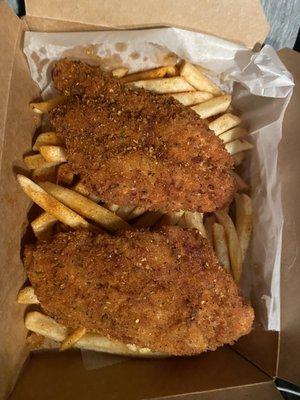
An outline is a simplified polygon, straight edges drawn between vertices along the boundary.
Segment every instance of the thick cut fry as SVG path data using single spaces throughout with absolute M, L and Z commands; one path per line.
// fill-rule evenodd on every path
M 225 147 L 230 154 L 233 155 L 240 152 L 254 148 L 253 147 L 253 145 L 245 140 L 240 140 L 238 139 L 234 141 L 226 144 Z
M 57 136 L 58 135 L 54 132 L 45 132 L 43 133 L 42 133 L 37 137 L 35 142 L 33 146 L 33 150 L 39 150 L 40 146 L 51 145 L 58 146 L 63 145 L 63 140 Z
M 112 75 L 117 78 L 123 78 L 124 76 L 128 74 L 128 68 L 124 67 L 119 67 L 121 68 L 117 68 L 112 71 Z
M 198 90 L 212 93 L 214 95 L 218 95 L 222 92 L 221 91 L 217 85 L 215 84 L 201 72 L 200 71 L 197 67 L 187 62 L 185 62 L 181 70 L 180 75 L 185 78 L 187 82 L 191 84 L 192 86 Z
M 168 77 L 172 77 L 176 75 L 176 67 L 174 66 L 164 66 L 166 67 L 161 67 L 149 70 L 137 72 L 132 74 L 130 74 L 121 79 L 122 84 L 123 83 L 128 83 L 145 80 L 161 78 Z
M 107 203 L 106 206 L 106 208 L 110 210 L 111 212 L 116 213 L 119 208 L 119 205 L 112 203 Z
M 247 191 L 249 190 L 249 186 L 237 173 L 233 172 L 232 174 L 233 174 L 236 180 L 237 184 L 237 188 L 239 192 Z
M 196 91 L 194 92 L 188 92 L 171 94 L 170 96 L 171 96 L 177 100 L 181 103 L 186 106 L 190 106 L 198 104 L 208 100 L 212 98 L 213 96 L 211 93 L 207 92 Z
M 230 113 L 226 113 L 221 116 L 213 121 L 209 124 L 209 129 L 210 129 L 215 132 L 216 135 L 219 135 L 228 130 L 240 124 L 241 120 L 239 117 Z
M 50 214 L 46 212 L 45 212 L 41 214 L 41 215 L 31 222 L 31 226 L 35 235 L 38 239 L 42 239 L 47 237 L 50 236 L 52 228 L 58 220 L 55 217 Z
M 235 166 L 239 166 L 243 161 L 245 158 L 245 153 L 243 152 L 241 152 L 233 155 L 234 161 Z
M 163 213 L 159 211 L 146 211 L 135 223 L 134 221 L 133 227 L 137 229 L 148 228 L 152 227 L 163 215 Z
M 86 333 L 86 329 L 87 328 L 81 327 L 77 329 L 71 334 L 64 339 L 60 346 L 59 351 L 64 351 L 74 346 Z
M 245 194 L 235 194 L 236 214 L 236 228 L 239 240 L 243 259 L 244 259 L 248 248 L 251 236 L 253 223 L 253 217 L 252 202 L 250 197 Z
M 66 152 L 64 148 L 60 146 L 52 146 L 48 145 L 50 146 L 40 146 L 40 152 L 41 154 L 47 162 L 51 162 L 62 163 L 67 161 L 66 156 Z
M 196 229 L 200 232 L 202 236 L 206 237 L 206 232 L 203 223 L 203 214 L 198 212 L 195 212 L 185 211 L 182 220 L 184 220 L 184 224 L 186 228 L 192 228 Z
M 43 209 L 50 214 L 56 218 L 56 219 L 73 228 L 90 228 L 90 224 L 86 221 L 79 215 L 58 201 L 52 196 L 50 195 L 42 188 L 26 177 L 21 174 L 17 175 L 17 179 L 24 192 L 37 204 Z
M 23 158 L 24 162 L 28 169 L 38 169 L 49 168 L 60 164 L 61 162 L 54 161 L 50 162 L 46 161 L 42 155 L 40 154 L 33 154 L 35 155 L 30 155 L 26 156 Z
M 218 114 L 226 111 L 231 101 L 231 95 L 226 94 L 228 95 L 224 95 L 216 97 L 215 97 L 207 101 L 191 107 L 202 119 L 207 118 Z
M 237 232 L 233 223 L 230 217 L 226 212 L 222 211 L 216 211 L 215 214 L 219 222 L 224 228 L 226 236 L 228 247 L 231 267 L 233 276 L 236 282 L 238 283 L 240 279 L 242 272 L 242 254 L 240 244 L 238 237 Z
M 39 304 L 39 301 L 35 295 L 33 287 L 29 286 L 20 290 L 17 297 L 17 302 L 20 304 Z
M 50 111 L 59 105 L 65 102 L 66 101 L 66 97 L 61 95 L 42 102 L 38 102 L 30 103 L 30 106 L 33 111 L 38 114 L 42 114 L 46 113 Z
M 213 231 L 212 233 L 213 226 L 214 222 L 215 224 L 216 219 L 215 215 L 211 214 L 213 215 L 206 216 L 204 221 L 204 225 L 206 233 L 206 236 L 210 243 L 213 245 Z
M 77 192 L 83 195 L 96 203 L 97 203 L 101 200 L 99 196 L 93 193 L 90 193 L 86 187 L 83 183 L 79 181 L 76 185 L 73 186 L 73 189 Z
M 136 207 L 137 206 L 121 206 L 117 209 L 116 213 L 119 217 L 126 221 L 127 221 L 129 216 L 131 213 Z
M 32 178 L 34 181 L 38 183 L 39 182 L 48 181 L 55 182 L 56 180 L 56 169 L 54 165 L 53 167 L 41 168 L 39 168 L 32 170 Z
M 173 77 L 169 78 L 164 78 L 156 79 L 142 80 L 126 84 L 133 88 L 142 88 L 146 90 L 152 91 L 156 93 L 162 94 L 175 93 L 189 91 L 195 91 L 194 87 L 191 86 L 184 78 L 180 77 Z
M 152 356 L 162 356 L 162 353 L 154 352 L 147 348 L 140 348 L 132 344 L 125 344 L 121 342 L 109 339 L 96 334 L 86 334 L 75 343 L 74 347 L 83 349 L 96 351 L 122 355 L 143 356 L 143 357 Z M 39 312 L 35 311 L 27 314 L 25 320 L 25 327 L 31 331 L 42 335 L 47 338 L 60 342 L 64 341 L 67 337 L 68 331 L 66 327 L 58 323 L 53 319 Z
M 81 215 L 87 218 L 96 222 L 101 226 L 107 229 L 112 231 L 116 231 L 122 229 L 128 229 L 129 225 L 119 217 L 105 208 L 97 204 L 84 196 L 73 190 L 62 187 L 49 182 L 45 182 L 41 184 L 44 189 L 55 198 L 60 201 L 64 204 L 77 212 Z
M 221 224 L 215 223 L 213 225 L 213 236 L 214 248 L 218 259 L 221 265 L 229 272 L 230 272 L 230 262 L 228 249 L 227 245 L 225 232 L 224 228 Z
M 226 144 L 231 142 L 237 139 L 244 137 L 248 135 L 248 131 L 244 128 L 237 126 L 219 135 L 219 138 Z
M 57 183 L 59 184 L 70 185 L 73 183 L 74 177 L 74 173 L 72 172 L 68 163 L 64 163 L 64 164 L 59 165 L 57 169 Z
M 128 221 L 131 220 L 132 220 L 142 215 L 146 212 L 146 209 L 143 207 L 136 207 L 131 213 L 128 217 Z
M 172 226 L 177 224 L 183 215 L 184 213 L 184 211 L 180 211 L 176 212 L 169 212 L 163 215 L 161 219 L 156 223 L 156 227 L 159 227 L 167 225 L 172 225 Z

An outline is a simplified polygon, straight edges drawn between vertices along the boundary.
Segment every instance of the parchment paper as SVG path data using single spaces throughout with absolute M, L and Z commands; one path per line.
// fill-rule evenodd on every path
M 53 62 L 64 57 L 83 60 L 93 64 L 100 65 L 105 69 L 112 69 L 122 65 L 128 67 L 130 72 L 175 63 L 182 58 L 212 70 L 211 77 L 222 86 L 223 90 L 232 91 L 234 105 L 241 114 L 243 123 L 251 133 L 250 139 L 255 145 L 254 150 L 249 152 L 244 173 L 246 179 L 250 180 L 253 189 L 254 225 L 253 237 L 248 253 L 241 284 L 243 293 L 250 298 L 256 312 L 256 320 L 269 330 L 280 330 L 280 266 L 283 218 L 281 200 L 281 187 L 277 177 L 277 166 L 278 144 L 281 138 L 283 114 L 291 95 L 293 86 L 293 78 L 279 59 L 275 51 L 268 44 L 259 53 L 254 53 L 242 46 L 207 35 L 172 28 L 131 31 L 116 31 L 73 33 L 47 33 L 25 32 L 24 49 L 33 79 L 38 83 L 45 98 L 54 91 L 50 83 L 51 71 Z M 97 360 L 97 366 L 101 366 L 101 361 Z

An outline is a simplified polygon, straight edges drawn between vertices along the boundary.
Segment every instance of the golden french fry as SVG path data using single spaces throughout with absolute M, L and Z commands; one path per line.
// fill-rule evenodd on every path
M 53 216 L 47 212 L 43 212 L 41 215 L 31 222 L 31 226 L 35 235 L 38 239 L 42 239 L 47 237 L 50 236 L 51 230 L 57 221 L 57 219 Z
M 69 164 L 68 163 L 64 163 L 64 164 L 59 165 L 57 169 L 57 184 L 60 184 L 71 185 L 74 179 L 74 174 L 70 168 Z
M 179 211 L 177 212 L 169 212 L 163 215 L 161 219 L 156 223 L 156 227 L 159 227 L 167 225 L 171 226 L 176 225 L 183 215 L 184 213 L 184 211 Z
M 248 131 L 244 128 L 237 126 L 219 135 L 219 138 L 226 144 L 231 142 L 242 137 L 244 137 L 248 135 Z
M 119 208 L 119 205 L 112 203 L 107 203 L 106 206 L 106 208 L 110 210 L 111 212 L 116 213 Z
M 37 298 L 34 291 L 33 287 L 29 286 L 20 290 L 17 297 L 17 302 L 20 304 L 39 304 L 39 300 Z
M 206 216 L 204 221 L 204 225 L 206 233 L 206 236 L 210 243 L 213 245 L 213 231 L 212 233 L 213 226 L 214 222 L 215 224 L 216 219 L 215 215 L 211 214 L 213 215 Z
M 243 259 L 244 259 L 248 248 L 251 236 L 253 223 L 253 217 L 252 202 L 250 197 L 245 194 L 235 194 L 236 214 L 236 228 L 239 240 Z
M 77 212 L 81 215 L 87 218 L 96 222 L 103 227 L 107 229 L 112 231 L 116 231 L 122 229 L 127 229 L 130 227 L 128 224 L 115 214 L 75 191 L 49 182 L 45 182 L 40 185 L 45 191 L 64 204 Z
M 232 173 L 236 180 L 237 184 L 237 188 L 239 192 L 248 191 L 249 189 L 249 185 L 236 173 L 234 172 Z
M 221 224 L 215 223 L 213 225 L 213 239 L 215 252 L 220 264 L 221 264 L 229 273 L 231 268 L 230 266 L 230 262 L 228 249 L 227 245 L 225 232 L 224 228 Z
M 40 152 L 41 154 L 47 162 L 51 162 L 62 163 L 67 161 L 66 154 L 66 152 L 64 148 L 60 146 L 52 146 L 48 145 L 46 146 L 40 146 Z
M 63 340 L 59 348 L 59 351 L 64 351 L 72 347 L 85 335 L 87 331 L 85 327 L 80 327 L 73 332 Z
M 188 83 L 198 90 L 212 93 L 214 95 L 220 95 L 221 91 L 217 85 L 208 78 L 195 66 L 187 62 L 185 62 L 182 67 L 180 73 L 181 76 L 185 78 Z
M 234 280 L 238 283 L 240 279 L 242 272 L 242 253 L 236 229 L 230 217 L 226 212 L 222 211 L 216 211 L 215 214 L 219 222 L 224 228 L 226 236 L 229 253 L 231 267 Z
M 75 343 L 74 347 L 83 349 L 96 351 L 122 355 L 130 355 L 148 357 L 159 356 L 163 356 L 163 353 L 153 352 L 147 348 L 142 348 L 138 347 L 133 344 L 125 344 L 119 341 L 106 338 L 96 334 L 87 333 Z M 44 336 L 44 337 L 60 342 L 64 341 L 67 337 L 68 333 L 68 329 L 64 326 L 58 323 L 53 319 L 39 312 L 35 311 L 27 313 L 25 320 L 25 327 L 29 330 Z
M 90 228 L 90 224 L 79 215 L 70 209 L 50 195 L 41 187 L 26 177 L 22 175 L 18 174 L 17 179 L 24 192 L 37 204 L 43 209 L 50 214 L 56 218 L 56 219 L 73 228 Z
M 41 102 L 36 102 L 30 103 L 30 106 L 31 108 L 35 113 L 42 114 L 46 113 L 50 111 L 59 105 L 64 103 L 65 101 L 66 103 L 66 97 L 61 95 L 59 95 L 48 100 Z
M 136 207 L 137 206 L 121 206 L 117 208 L 116 214 L 125 221 L 127 221 L 129 216 Z
M 79 193 L 83 195 L 96 203 L 97 203 L 101 200 L 99 196 L 97 194 L 91 193 L 89 191 L 84 184 L 80 181 L 75 185 L 73 186 L 73 190 L 74 190 Z
M 253 147 L 253 145 L 245 140 L 242 140 L 238 139 L 234 141 L 226 144 L 225 147 L 228 152 L 232 155 L 233 155 L 240 152 L 254 148 Z
M 117 68 L 112 71 L 112 75 L 117 78 L 123 78 L 124 76 L 128 74 L 128 68 L 124 67 L 119 67 L 121 68 Z
M 215 132 L 216 135 L 219 135 L 236 126 L 240 124 L 241 120 L 239 117 L 230 113 L 226 113 L 221 116 L 210 123 L 209 124 L 209 129 L 210 129 Z
M 54 132 L 46 132 L 42 133 L 37 137 L 35 142 L 33 146 L 33 150 L 39 150 L 40 146 L 49 145 L 53 145 L 58 146 L 63 145 L 63 140 L 57 136 L 58 135 Z
M 203 214 L 199 212 L 195 212 L 185 211 L 183 217 L 185 223 L 185 227 L 188 228 L 192 228 L 196 229 L 200 232 L 203 237 L 206 237 L 206 232 L 203 223 Z
M 208 100 L 212 98 L 214 96 L 210 93 L 208 92 L 194 91 L 196 92 L 191 92 L 175 93 L 167 96 L 171 96 L 177 100 L 181 103 L 186 106 L 190 106 L 198 104 Z
M 241 153 L 237 153 L 233 155 L 234 161 L 235 166 L 239 166 L 243 161 L 245 158 L 245 153 L 243 152 L 239 152 Z
M 32 170 L 32 178 L 36 183 L 44 181 L 52 181 L 52 182 L 56 181 L 56 169 L 54 165 L 53 167 L 41 168 L 39 168 Z
M 218 114 L 226 111 L 231 101 L 231 95 L 227 94 L 221 96 L 215 97 L 209 100 L 199 104 L 191 107 L 200 117 L 204 119 Z
M 165 213 L 163 213 L 159 211 L 146 211 L 138 220 L 134 222 L 133 227 L 138 229 L 145 228 L 149 228 L 153 226 L 163 215 Z
M 33 155 L 29 155 L 24 157 L 23 160 L 28 169 L 40 169 L 49 168 L 60 164 L 60 162 L 56 162 L 52 161 L 50 162 L 45 160 L 43 156 L 40 154 L 35 154 Z
M 156 93 L 163 94 L 182 92 L 189 91 L 195 91 L 194 87 L 191 86 L 183 77 L 176 77 L 166 78 L 155 79 L 143 80 L 137 81 L 125 84 L 132 88 L 142 88 L 146 90 L 152 91 Z
M 132 220 L 142 215 L 146 212 L 146 209 L 143 207 L 136 207 L 131 213 L 128 217 L 128 221 L 131 220 Z
M 166 67 L 161 67 L 149 70 L 137 72 L 132 74 L 130 74 L 121 79 L 122 84 L 123 83 L 128 83 L 145 80 L 161 78 L 168 77 L 172 77 L 176 75 L 176 67 L 174 66 L 164 66 Z

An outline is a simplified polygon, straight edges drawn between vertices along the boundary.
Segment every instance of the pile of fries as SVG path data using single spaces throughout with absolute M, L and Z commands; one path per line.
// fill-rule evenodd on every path
M 24 156 L 24 162 L 31 173 L 31 179 L 23 175 L 18 175 L 17 179 L 23 190 L 43 211 L 30 225 L 37 239 L 41 240 L 50 236 L 65 225 L 74 229 L 85 228 L 95 232 L 103 230 L 116 231 L 122 229 L 159 227 L 165 225 L 177 225 L 187 228 L 194 228 L 210 241 L 221 264 L 233 277 L 238 284 L 242 273 L 243 262 L 250 242 L 253 216 L 249 185 L 234 171 L 238 188 L 233 204 L 226 210 L 221 210 L 214 213 L 203 214 L 184 210 L 177 212 L 163 213 L 159 211 L 149 211 L 141 207 L 127 206 L 119 206 L 115 204 L 101 204 L 98 197 L 90 194 L 78 177 L 69 170 L 65 149 L 62 142 L 55 132 L 44 132 L 37 137 L 32 148 L 34 154 Z M 241 120 L 234 112 L 231 106 L 231 95 L 223 93 L 220 89 L 206 74 L 206 69 L 184 62 L 177 66 L 166 66 L 130 74 L 126 68 L 119 68 L 111 73 L 123 83 L 133 88 L 143 88 L 165 96 L 172 96 L 186 107 L 190 107 L 202 118 L 206 120 L 209 128 L 222 139 L 228 152 L 234 156 L 236 167 L 241 164 L 245 156 L 245 152 L 254 146 L 244 139 L 248 134 L 247 130 L 240 126 Z M 60 351 L 73 346 L 82 348 L 121 354 L 147 356 L 161 356 L 161 354 L 101 337 L 99 335 L 87 333 L 84 327 L 73 332 L 38 311 L 27 313 L 25 326 L 31 331 L 60 343 Z M 46 101 L 29 105 L 35 113 L 45 114 L 66 100 L 63 96 L 58 96 Z M 18 302 L 24 304 L 40 304 L 32 287 L 25 287 L 19 292 Z

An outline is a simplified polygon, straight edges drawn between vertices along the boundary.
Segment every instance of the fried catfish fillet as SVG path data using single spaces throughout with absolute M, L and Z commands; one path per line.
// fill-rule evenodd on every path
M 69 97 L 66 104 L 58 106 L 50 115 L 51 122 L 59 136 L 63 138 L 66 144 L 68 161 L 74 173 L 79 174 L 89 190 L 98 193 L 103 201 L 126 205 L 141 206 L 150 210 L 177 211 L 182 209 L 209 212 L 222 208 L 230 203 L 235 191 L 235 180 L 231 173 L 233 159 L 226 150 L 222 142 L 213 132 L 208 129 L 206 123 L 192 110 L 182 105 L 173 98 L 151 93 L 141 89 L 132 90 L 98 68 L 79 62 L 64 60 L 57 63 L 52 74 L 56 88 Z
M 36 294 L 45 312 L 59 322 L 71 328 L 85 327 L 90 332 L 95 332 L 107 337 L 172 355 L 191 355 L 214 349 L 227 343 L 231 343 L 250 332 L 254 316 L 252 307 L 239 294 L 238 289 L 231 276 L 220 266 L 208 242 L 196 230 L 187 230 L 177 227 L 165 227 L 155 232 L 145 231 L 126 231 L 113 236 L 103 233 L 97 235 L 84 231 L 57 234 L 51 241 L 38 244 L 35 249 L 29 247 L 25 252 L 25 265 Z

